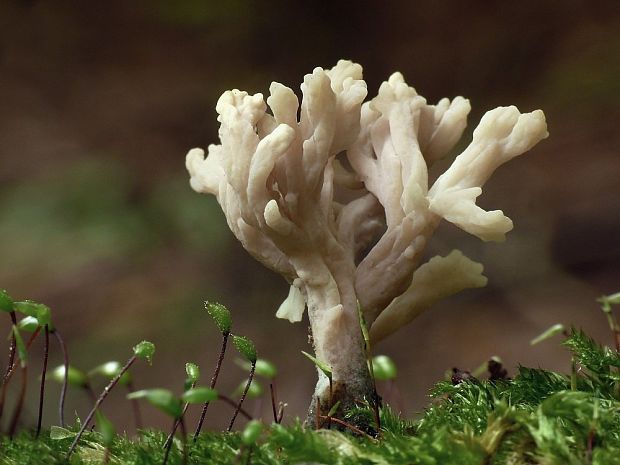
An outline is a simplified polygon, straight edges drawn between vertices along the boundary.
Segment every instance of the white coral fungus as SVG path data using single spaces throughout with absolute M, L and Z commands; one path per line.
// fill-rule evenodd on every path
M 502 241 L 514 225 L 500 210 L 486 211 L 475 204 L 484 184 L 498 166 L 523 153 L 548 135 L 543 111 L 522 113 L 514 106 L 496 108 L 486 113 L 473 133 L 473 140 L 431 187 L 428 183 L 428 167 L 449 153 L 463 133 L 470 108 L 467 98 L 443 99 L 431 106 L 397 72 L 381 85 L 377 96 L 364 104 L 367 92 L 360 65 L 342 60 L 331 70 L 317 68 L 303 79 L 301 108 L 293 90 L 274 81 L 266 104 L 263 95 L 234 90 L 223 93 L 217 104 L 221 144 L 209 146 L 207 158 L 201 149 L 192 149 L 187 155 L 186 164 L 194 191 L 216 195 L 234 235 L 252 255 L 291 282 L 290 292 L 276 316 L 299 322 L 307 305 L 316 356 L 331 367 L 334 382 L 344 384 L 350 396 L 368 393 L 365 357 L 356 307 L 360 305 L 374 343 L 405 325 L 439 299 L 467 288 L 481 287 L 487 284 L 481 266 L 455 251 L 444 257 L 436 257 L 421 265 L 425 247 L 442 218 L 485 241 Z M 327 387 L 323 378 L 315 393 L 322 401 Z

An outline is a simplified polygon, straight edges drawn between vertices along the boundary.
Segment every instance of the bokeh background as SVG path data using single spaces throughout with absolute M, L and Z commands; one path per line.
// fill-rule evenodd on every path
M 151 0 L 93 2 L 4 0 L 0 2 L 0 285 L 17 298 L 31 298 L 51 305 L 57 325 L 68 341 L 72 363 L 85 370 L 107 360 L 125 360 L 136 341 L 150 339 L 158 346 L 153 367 L 135 367 L 136 386 L 181 389 L 186 361 L 199 362 L 206 385 L 217 355 L 219 335 L 201 305 L 204 299 L 220 301 L 232 309 L 235 330 L 254 340 L 261 355 L 279 365 L 278 396 L 288 403 L 285 419 L 303 414 L 316 377 L 312 366 L 299 353 L 307 349 L 307 323 L 293 325 L 272 316 L 289 289 L 283 280 L 250 258 L 232 236 L 214 199 L 191 192 L 183 159 L 188 149 L 218 141 L 215 102 L 223 91 L 232 87 L 265 93 L 273 79 L 298 90 L 302 77 L 316 66 L 330 67 L 342 57 L 362 63 L 371 96 L 392 71 L 398 70 L 431 102 L 458 95 L 470 98 L 473 108 L 464 145 L 482 114 L 497 105 L 516 104 L 522 111 L 545 110 L 551 136 L 527 155 L 500 169 L 486 186 L 482 206 L 503 209 L 517 225 L 504 244 L 483 244 L 447 223 L 439 229 L 428 256 L 458 248 L 485 265 L 489 286 L 444 301 L 375 350 L 389 355 L 398 363 L 400 398 L 391 400 L 409 416 L 427 404 L 427 390 L 451 368 L 473 369 L 493 354 L 502 358 L 512 374 L 518 364 L 567 370 L 568 357 L 555 341 L 530 348 L 529 340 L 553 323 L 573 324 L 610 343 L 606 322 L 594 301 L 599 295 L 620 290 L 620 5 L 617 1 L 509 2 L 335 2 Z M 220 383 L 221 391 L 231 393 L 245 377 L 230 350 Z M 130 412 L 120 391 L 103 408 L 117 424 L 131 428 Z M 86 396 L 73 391 L 66 413 L 85 415 Z M 218 428 L 231 410 L 215 405 L 206 424 Z M 168 425 L 162 415 L 144 405 L 146 423 L 156 426 Z M 26 424 L 34 422 L 35 389 L 31 389 Z M 49 403 L 45 424 L 55 421 L 53 402 Z M 248 409 L 269 411 L 265 404 L 249 401 Z M 60 363 L 59 351 L 52 349 L 52 365 Z M 8 319 L 0 322 L 3 334 L 9 332 Z M 50 394 L 55 396 L 59 387 L 50 384 Z

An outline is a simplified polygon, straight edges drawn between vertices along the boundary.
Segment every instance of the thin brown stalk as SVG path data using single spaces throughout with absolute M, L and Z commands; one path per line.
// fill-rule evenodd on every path
M 4 387 L 8 382 L 11 376 L 12 370 L 13 372 L 15 362 L 16 344 L 16 339 L 14 333 L 11 333 L 11 340 L 9 350 L 9 354 L 8 361 L 5 373 L 2 380 L 2 387 L 3 387 L 0 399 L 0 420 L 2 416 L 6 392 L 6 388 Z M 13 326 L 17 325 L 16 315 L 14 311 L 11 311 L 10 314 L 11 321 Z
M 23 365 L 21 369 L 22 375 L 22 382 L 20 391 L 17 403 L 11 420 L 9 429 L 8 434 L 10 438 L 13 438 L 20 418 L 24 403 L 26 394 L 27 386 L 27 366 Z
M 213 375 L 211 381 L 210 388 L 214 389 L 216 384 L 223 361 L 225 354 L 228 340 L 230 332 L 225 332 L 227 333 L 222 333 L 222 343 L 220 352 Z M 193 437 L 193 439 L 195 442 L 202 428 L 206 415 L 209 406 L 209 402 L 205 402 L 202 412 Z
M 15 371 L 17 364 L 13 354 L 13 362 L 9 369 L 8 369 L 4 379 L 0 393 L 0 419 L 3 413 L 7 390 L 9 381 L 10 381 Z M 29 350 L 32 344 L 38 335 L 40 331 L 40 326 L 32 333 L 26 345 L 26 349 Z
M 45 336 L 44 347 L 44 353 L 42 370 L 41 377 L 39 396 L 39 408 L 38 413 L 37 428 L 35 437 L 38 438 L 40 434 L 42 422 L 43 408 L 45 388 L 45 384 L 46 376 L 49 354 L 49 326 L 45 324 L 44 331 Z
M 164 457 L 162 464 L 162 465 L 166 465 L 168 461 L 169 456 L 173 441 L 171 440 L 169 441 L 167 440 L 164 445 L 165 450 Z M 173 431 L 175 426 L 178 419 L 174 418 L 176 419 L 173 422 Z
M 67 460 L 74 450 L 88 425 L 91 421 L 97 410 L 103 401 L 118 382 L 122 376 L 131 366 L 137 358 L 135 355 L 129 359 L 125 365 L 103 390 L 86 418 L 82 424 L 80 430 L 72 443 L 66 456 Z
M 68 351 L 65 344 L 63 339 L 55 328 L 51 331 L 58 343 L 63 357 L 64 368 L 65 368 L 61 390 L 58 410 L 60 425 L 65 428 L 64 413 L 64 408 L 66 396 L 68 385 L 69 363 Z
M 188 409 L 189 405 L 189 403 L 185 403 L 183 407 L 182 413 L 180 418 L 176 419 L 173 425 L 173 427 L 166 440 L 164 444 L 164 447 L 168 447 L 170 442 L 173 440 L 174 435 L 176 431 L 180 425 L 181 421 L 184 417 Z M 196 382 L 192 382 L 190 388 L 191 389 L 195 388 Z
M 271 399 L 272 409 L 274 420 L 275 423 L 278 424 L 278 417 L 276 403 L 276 396 L 275 391 L 274 384 L 272 381 L 270 384 L 270 389 Z
M 188 461 L 187 440 L 187 433 L 185 421 L 183 417 L 181 417 L 180 420 L 180 425 L 182 437 L 183 451 L 183 465 L 187 465 Z
M 253 379 L 256 366 L 256 362 L 255 360 L 251 363 L 251 367 L 249 375 L 248 380 L 245 387 L 241 397 L 236 408 L 227 430 L 229 432 L 232 430 L 234 423 L 244 401 L 246 397 L 248 391 Z

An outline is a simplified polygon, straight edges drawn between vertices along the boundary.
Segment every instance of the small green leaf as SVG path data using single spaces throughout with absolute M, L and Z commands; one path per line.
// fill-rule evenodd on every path
M 396 365 L 393 360 L 389 357 L 385 355 L 377 355 L 372 360 L 374 375 L 377 380 L 385 381 L 395 379 L 397 375 L 397 369 Z
M 250 420 L 246 425 L 244 429 L 241 434 L 241 439 L 243 444 L 247 446 L 253 445 L 259 437 L 263 429 L 263 425 L 261 421 L 257 420 Z
M 14 305 L 15 310 L 27 316 L 33 317 L 37 319 L 40 326 L 51 325 L 51 311 L 49 307 L 43 304 L 39 303 L 29 300 L 24 300 L 26 301 L 15 302 Z
M 9 313 L 13 311 L 14 311 L 14 303 L 13 301 L 6 291 L 0 289 L 0 311 L 6 312 Z
M 97 428 L 101 434 L 102 438 L 102 442 L 104 446 L 108 447 L 112 444 L 116 434 L 115 428 L 112 422 L 107 418 L 97 409 L 95 419 Z
M 122 365 L 117 361 L 110 361 L 102 364 L 94 368 L 88 373 L 88 377 L 97 376 L 101 376 L 109 380 L 110 380 L 117 376 L 122 369 Z M 132 380 L 130 371 L 126 371 L 121 377 L 118 384 L 124 385 L 128 385 Z
M 257 359 L 257 354 L 256 349 L 254 345 L 247 337 L 234 335 L 232 337 L 232 341 L 236 348 L 243 357 L 248 361 L 252 363 L 255 363 Z
M 68 374 L 67 378 L 68 384 L 75 386 L 83 387 L 88 385 L 88 379 L 86 374 L 80 370 L 70 365 L 68 370 Z M 64 364 L 55 368 L 51 373 L 51 378 L 55 381 L 59 383 L 63 383 L 65 374 L 65 366 Z
M 304 355 L 318 368 L 330 379 L 332 378 L 332 371 L 330 366 L 304 351 L 301 351 L 303 355 Z
M 600 297 L 597 302 L 612 304 L 610 305 L 620 305 L 620 292 L 618 292 L 613 294 Z
M 183 408 L 180 399 L 176 398 L 172 392 L 166 389 L 156 388 L 154 389 L 148 389 L 135 391 L 127 395 L 127 399 L 145 399 L 152 405 L 174 418 L 179 418 L 182 414 Z
M 133 349 L 135 356 L 139 358 L 144 359 L 150 364 L 152 363 L 152 358 L 155 352 L 155 345 L 150 342 L 145 340 L 137 344 Z
M 205 387 L 196 387 L 188 390 L 184 392 L 181 398 L 183 402 L 191 404 L 202 404 L 216 400 L 218 398 L 218 394 L 216 390 Z
M 200 370 L 198 365 L 194 363 L 186 363 L 185 368 L 187 376 L 188 376 L 188 380 L 192 382 L 196 382 L 199 378 L 200 376 Z
M 327 415 L 329 417 L 331 417 L 335 415 L 340 405 L 341 401 L 337 401 L 330 409 Z
M 54 425 L 50 426 L 50 440 L 59 440 L 71 438 L 75 437 L 77 433 L 62 427 Z
M 18 328 L 23 331 L 31 333 L 35 331 L 40 327 L 39 322 L 35 317 L 31 316 L 27 316 L 23 318 L 18 322 Z
M 16 344 L 17 353 L 20 360 L 20 366 L 23 368 L 27 366 L 28 355 L 26 346 L 22 337 L 17 327 L 14 324 L 12 327 L 13 334 L 15 338 Z
M 277 367 L 273 363 L 269 361 L 264 359 L 259 358 L 256 360 L 255 371 L 256 374 L 268 379 L 274 379 L 277 374 Z M 247 371 L 251 370 L 251 363 L 247 361 L 239 359 L 235 359 L 235 363 L 243 369 Z
M 254 378 L 252 378 L 252 382 L 249 387 L 247 395 L 248 399 L 256 399 L 263 395 L 265 391 L 260 383 Z M 241 381 L 235 390 L 234 395 L 239 396 L 242 394 L 245 389 L 245 387 L 248 383 L 247 378 L 245 381 Z
M 213 319 L 218 328 L 222 334 L 229 334 L 231 329 L 232 322 L 230 312 L 224 305 L 207 301 L 205 303 L 205 307 L 208 313 Z
M 530 341 L 530 345 L 535 345 L 556 335 L 565 332 L 565 326 L 559 323 L 552 326 L 536 337 Z

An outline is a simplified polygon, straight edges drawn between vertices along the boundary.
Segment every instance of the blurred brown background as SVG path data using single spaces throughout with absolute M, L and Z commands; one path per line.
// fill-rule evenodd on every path
M 305 324 L 291 325 L 272 316 L 287 292 L 286 282 L 251 259 L 233 238 L 214 199 L 191 192 L 183 161 L 188 148 L 217 142 L 215 102 L 223 90 L 237 88 L 266 93 L 272 79 L 298 90 L 302 77 L 316 66 L 330 67 L 343 56 L 363 64 L 370 95 L 396 69 L 432 103 L 444 96 L 466 95 L 474 106 L 466 139 L 482 114 L 495 106 L 515 104 L 523 111 L 544 109 L 552 136 L 525 156 L 500 169 L 486 186 L 482 206 L 503 209 L 516 223 L 504 244 L 483 244 L 446 223 L 440 228 L 428 256 L 458 248 L 485 265 L 489 287 L 446 300 L 376 350 L 396 360 L 405 414 L 412 415 L 426 404 L 428 388 L 451 367 L 473 368 L 493 354 L 502 357 L 513 374 L 517 364 L 567 370 L 568 358 L 555 341 L 531 348 L 528 340 L 555 322 L 574 324 L 609 343 L 607 324 L 593 299 L 620 289 L 620 5 L 617 1 L 509 2 L 335 2 L 152 0 L 94 2 L 1 0 L 0 5 L 0 285 L 17 298 L 31 298 L 51 305 L 56 323 L 68 341 L 73 364 L 84 369 L 111 359 L 127 359 L 133 344 L 146 338 L 158 345 L 153 368 L 135 368 L 137 387 L 162 386 L 181 391 L 186 360 L 199 363 L 208 384 L 220 337 L 201 306 L 204 299 L 221 301 L 233 311 L 235 330 L 255 340 L 260 354 L 279 366 L 278 394 L 289 403 L 286 419 L 303 413 L 314 383 L 314 369 L 299 353 L 307 347 Z M 246 375 L 234 364 L 231 350 L 219 384 L 222 392 L 231 392 Z M 132 425 L 120 393 L 103 408 L 120 425 Z M 66 415 L 83 414 L 87 405 L 81 393 L 73 392 Z M 230 410 L 217 406 L 206 423 L 216 428 Z M 144 405 L 148 424 L 161 426 L 168 422 L 158 413 Z M 55 421 L 53 401 L 49 402 L 46 423 Z M 61 362 L 57 350 L 52 351 L 53 365 Z

